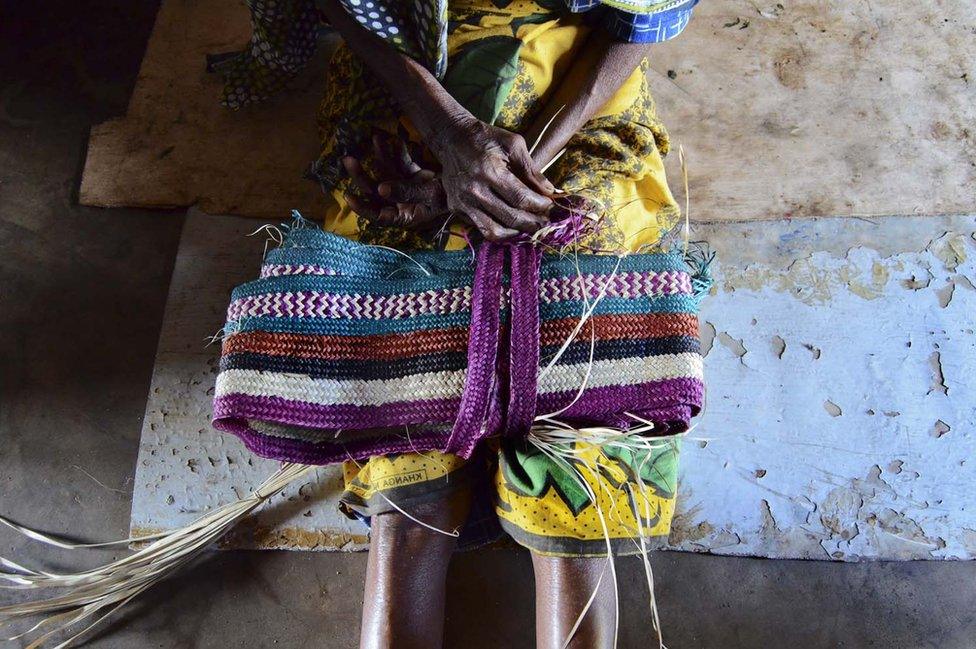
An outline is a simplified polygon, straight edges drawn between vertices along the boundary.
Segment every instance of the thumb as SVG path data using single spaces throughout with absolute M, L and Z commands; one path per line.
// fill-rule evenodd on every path
M 536 169 L 534 162 L 525 147 L 520 147 L 513 151 L 509 160 L 510 167 L 513 173 L 523 182 L 531 188 L 547 196 L 552 196 L 555 192 L 555 187 L 541 172 Z

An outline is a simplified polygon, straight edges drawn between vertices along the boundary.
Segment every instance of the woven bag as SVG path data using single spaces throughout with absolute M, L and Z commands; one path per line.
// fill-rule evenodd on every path
M 394 452 L 440 450 L 468 457 L 484 438 L 495 435 L 526 435 L 538 415 L 555 413 L 567 424 L 629 427 L 637 418 L 654 423 L 656 435 L 683 432 L 701 407 L 703 388 L 696 306 L 709 281 L 677 253 L 631 254 L 626 256 L 545 254 L 532 244 L 481 244 L 474 256 L 470 251 L 406 253 L 352 241 L 312 227 L 288 228 L 282 245 L 266 255 L 259 279 L 234 288 L 229 307 L 214 401 L 213 426 L 240 437 L 250 450 L 263 457 L 308 464 L 324 464 Z

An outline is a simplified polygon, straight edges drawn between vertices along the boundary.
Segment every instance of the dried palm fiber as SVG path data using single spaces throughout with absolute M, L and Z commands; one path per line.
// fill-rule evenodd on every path
M 64 595 L 0 607 L 0 630 L 27 617 L 44 616 L 41 621 L 15 635 L 0 640 L 29 642 L 27 649 L 43 648 L 55 636 L 68 632 L 73 635 L 53 646 L 59 649 L 70 646 L 93 627 L 144 591 L 183 567 L 227 533 L 232 527 L 290 483 L 311 473 L 316 467 L 286 463 L 248 496 L 218 508 L 182 528 L 171 532 L 130 538 L 112 542 L 87 544 L 70 542 L 40 533 L 0 517 L 0 524 L 10 527 L 31 539 L 52 546 L 67 549 L 99 548 L 141 543 L 147 544 L 127 557 L 93 569 L 76 573 L 61 574 L 33 569 L 0 557 L 0 588 L 16 590 L 67 589 Z
M 276 241 L 281 246 L 267 254 L 258 280 L 235 288 L 229 308 L 214 404 L 214 426 L 239 436 L 254 453 L 287 462 L 251 495 L 219 508 L 178 531 L 103 544 L 71 544 L 0 519 L 35 540 L 65 548 L 93 547 L 142 542 L 149 544 L 131 556 L 89 571 L 64 575 L 34 570 L 0 557 L 0 586 L 17 589 L 69 588 L 67 595 L 0 608 L 0 627 L 29 616 L 48 615 L 18 637 L 34 635 L 29 647 L 40 647 L 60 631 L 75 632 L 57 647 L 65 647 L 135 596 L 191 561 L 255 508 L 316 465 L 396 451 L 444 450 L 467 456 L 482 439 L 494 434 L 521 435 L 565 466 L 588 491 L 583 474 L 599 470 L 574 457 L 572 439 L 634 451 L 655 444 L 647 435 L 680 434 L 702 405 L 701 361 L 697 344 L 697 304 L 709 285 L 707 256 L 690 254 L 546 255 L 540 249 L 565 244 L 567 228 L 556 223 L 551 240 L 525 240 L 510 245 L 482 244 L 473 262 L 468 252 L 403 252 L 356 243 L 310 227 L 298 217 Z M 639 530 L 634 544 L 645 546 Z

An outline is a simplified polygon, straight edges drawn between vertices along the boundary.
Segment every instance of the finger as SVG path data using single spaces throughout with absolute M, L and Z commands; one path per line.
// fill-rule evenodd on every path
M 426 205 L 411 203 L 409 204 L 397 204 L 400 215 L 412 228 L 425 228 L 437 221 L 437 214 L 431 211 Z
M 396 207 L 388 205 L 384 206 L 377 202 L 346 194 L 345 197 L 349 205 L 356 214 L 376 224 L 387 226 L 402 227 L 407 227 L 411 225 L 409 215 L 405 213 Z
M 423 170 L 413 159 L 410 154 L 406 142 L 399 140 L 392 146 L 392 152 L 394 155 L 394 163 L 399 173 L 406 177 L 412 177 Z
M 401 178 L 409 178 L 421 170 L 420 166 L 414 163 L 410 155 L 404 140 L 379 129 L 372 137 L 374 155 L 378 168 L 384 177 L 392 179 Z
M 538 193 L 527 186 L 513 174 L 506 172 L 501 174 L 500 182 L 493 187 L 494 191 L 509 205 L 516 209 L 541 215 L 546 215 L 553 208 L 553 199 Z
M 417 204 L 399 204 L 395 206 L 386 206 L 379 210 L 379 222 L 386 225 L 415 230 L 423 230 L 432 226 L 437 220 L 437 216 L 425 206 Z
M 541 172 L 537 170 L 531 156 L 528 151 L 522 138 L 518 138 L 509 155 L 509 165 L 512 172 L 529 187 L 546 196 L 551 196 L 555 191 L 555 187 Z
M 343 165 L 355 186 L 366 196 L 373 196 L 376 192 L 375 183 L 365 172 L 359 160 L 351 156 L 347 156 L 342 159 Z
M 432 210 L 439 212 L 446 210 L 448 205 L 447 194 L 440 177 L 433 170 L 425 169 L 421 169 L 412 176 L 410 180 L 413 185 L 432 184 L 430 191 L 432 195 L 431 201 L 429 205 Z
M 426 227 L 435 220 L 435 215 L 422 206 L 413 204 L 392 206 L 349 194 L 345 194 L 345 199 L 356 214 L 376 224 L 387 226 L 414 229 Z
M 379 210 L 377 222 L 384 225 L 399 227 L 407 227 L 409 224 L 409 217 L 396 207 L 392 206 L 385 206 Z
M 506 227 L 494 220 L 485 213 L 476 209 L 468 209 L 465 213 L 467 217 L 483 236 L 487 241 L 501 241 L 513 238 L 519 235 L 518 231 Z
M 377 189 L 380 196 L 389 201 L 401 203 L 419 203 L 433 207 L 444 206 L 446 199 L 442 184 L 436 178 L 428 181 L 419 183 L 409 182 L 385 182 L 380 184 Z
M 390 143 L 391 137 L 384 131 L 377 130 L 372 137 L 372 142 L 373 154 L 378 173 L 380 173 L 382 178 L 400 178 L 394 158 L 390 151 Z
M 509 205 L 494 193 L 489 192 L 477 196 L 482 209 L 496 221 L 504 225 L 519 231 L 529 233 L 534 233 L 547 224 L 547 220 L 539 215 L 517 209 Z
M 346 192 L 343 197 L 351 209 L 358 215 L 371 220 L 379 218 L 380 206 L 375 202 Z

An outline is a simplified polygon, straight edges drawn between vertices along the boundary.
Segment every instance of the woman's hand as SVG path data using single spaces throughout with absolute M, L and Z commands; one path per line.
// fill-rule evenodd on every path
M 551 197 L 556 188 L 535 168 L 522 136 L 484 123 L 468 114 L 428 139 L 427 143 L 442 165 L 441 183 L 445 191 L 447 207 L 454 213 L 466 216 L 478 229 L 487 240 L 496 241 L 512 238 L 522 232 L 533 233 L 548 223 L 546 216 L 553 205 Z
M 444 190 L 435 172 L 421 167 L 412 158 L 405 142 L 381 131 L 373 136 L 373 155 L 378 181 L 366 173 L 358 159 L 350 156 L 343 158 L 343 164 L 359 194 L 345 193 L 345 200 L 356 213 L 382 225 L 398 227 L 421 231 L 447 222 L 448 212 Z
M 535 232 L 547 222 L 545 216 L 552 205 L 551 196 L 555 189 L 535 169 L 522 138 L 505 130 L 482 123 L 461 106 L 423 65 L 398 52 L 387 42 L 360 26 L 337 0 L 330 0 L 321 4 L 321 9 L 349 46 L 367 65 L 391 94 L 443 167 L 442 183 L 447 197 L 447 206 L 457 217 L 470 219 L 487 240 L 498 240 L 513 237 L 522 232 Z
M 447 206 L 457 217 L 470 219 L 487 240 L 500 240 L 516 236 L 521 232 L 533 233 L 547 223 L 545 216 L 552 205 L 553 186 L 534 168 L 523 138 L 505 130 L 482 123 L 461 106 L 423 65 L 398 52 L 387 42 L 361 27 L 337 0 L 330 0 L 320 5 L 326 16 L 348 45 L 368 66 L 390 93 L 443 166 L 442 182 L 447 198 Z

